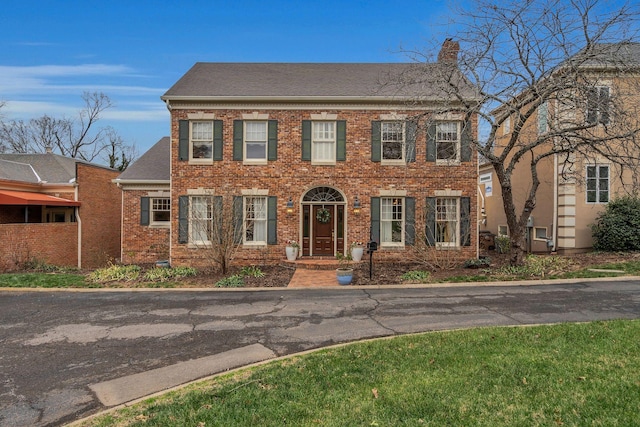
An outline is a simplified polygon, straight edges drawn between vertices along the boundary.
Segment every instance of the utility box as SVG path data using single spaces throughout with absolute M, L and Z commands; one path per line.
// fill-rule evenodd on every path
M 530 216 L 527 221 L 527 227 L 529 228 L 533 228 L 534 226 L 534 218 L 531 216 Z

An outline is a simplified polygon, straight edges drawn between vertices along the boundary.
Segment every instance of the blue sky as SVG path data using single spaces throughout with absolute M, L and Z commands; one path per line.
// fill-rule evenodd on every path
M 102 91 L 110 97 L 115 106 L 103 114 L 102 125 L 112 125 L 127 142 L 136 144 L 141 154 L 160 138 L 169 134 L 169 115 L 160 96 L 196 62 L 401 62 L 410 60 L 400 49 L 424 49 L 433 39 L 443 40 L 451 29 L 447 25 L 449 12 L 447 0 L 345 0 L 304 1 L 138 0 L 64 0 L 46 1 L 23 0 L 4 7 L 0 15 L 0 99 L 8 104 L 0 112 L 8 119 L 28 119 L 44 115 L 74 117 L 82 106 L 81 94 L 85 91 Z

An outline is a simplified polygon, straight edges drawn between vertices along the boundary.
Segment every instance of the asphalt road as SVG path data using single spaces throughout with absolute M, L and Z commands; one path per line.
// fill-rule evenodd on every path
M 281 356 L 338 343 L 417 332 L 494 325 L 514 325 L 640 318 L 640 281 L 628 279 L 617 281 L 601 281 L 531 286 L 484 286 L 472 287 L 367 289 L 355 288 L 308 290 L 228 291 L 109 291 L 96 292 L 52 291 L 0 291 L 0 426 L 52 426 L 61 425 L 102 410 L 106 407 L 96 392 L 95 384 L 119 384 L 117 379 L 176 366 L 193 372 L 192 360 L 232 359 L 244 349 L 259 349 L 275 356 Z

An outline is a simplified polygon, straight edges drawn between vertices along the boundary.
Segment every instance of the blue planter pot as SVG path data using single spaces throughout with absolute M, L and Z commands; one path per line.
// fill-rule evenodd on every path
M 342 285 L 348 285 L 352 282 L 353 274 L 353 269 L 337 269 L 336 272 L 337 279 L 339 284 Z

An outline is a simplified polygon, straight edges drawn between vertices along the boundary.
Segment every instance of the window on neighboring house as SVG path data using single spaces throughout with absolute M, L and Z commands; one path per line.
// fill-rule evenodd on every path
M 190 145 L 191 153 L 191 158 L 196 159 L 212 159 L 213 153 L 213 122 L 208 121 L 199 122 L 195 121 L 191 123 Z
M 189 196 L 189 244 L 206 244 L 210 243 L 213 237 L 214 217 L 214 205 L 212 196 Z
M 382 156 L 382 160 L 404 160 L 405 146 L 405 141 L 404 122 L 381 122 L 381 136 Z
M 534 230 L 534 240 L 541 240 L 546 241 L 547 239 L 547 228 L 545 227 L 535 227 Z
M 389 198 L 385 197 L 380 200 L 381 207 L 380 228 L 380 240 L 381 244 L 392 245 L 400 245 L 404 244 L 404 217 L 403 213 L 404 209 L 404 198 Z
M 336 141 L 335 122 L 322 122 L 314 121 L 312 124 L 312 161 L 317 162 L 335 162 L 336 158 Z
M 256 160 L 267 160 L 267 121 L 264 122 L 244 121 L 245 130 L 244 128 L 245 160 L 249 161 Z
M 170 202 L 170 198 L 153 198 L 151 201 L 151 225 L 168 225 L 170 218 L 170 211 L 171 207 Z
M 511 116 L 509 116 L 504 120 L 503 127 L 503 135 L 510 133 L 511 129 Z
M 548 105 L 546 101 L 539 106 L 537 111 L 538 125 L 538 134 L 545 134 L 548 130 Z
M 587 167 L 586 189 L 587 201 L 589 203 L 607 203 L 609 200 L 609 165 L 593 165 Z
M 459 246 L 459 242 L 458 238 L 459 234 L 458 226 L 459 222 L 459 198 L 436 198 L 436 227 L 435 229 L 436 233 L 435 237 L 436 245 L 441 246 Z
M 605 86 L 596 86 L 588 90 L 587 101 L 586 122 L 589 124 L 608 124 L 610 120 L 609 108 L 610 104 L 610 88 Z
M 507 236 L 509 235 L 508 230 L 508 226 L 506 225 L 498 225 L 498 236 Z
M 267 244 L 267 197 L 256 197 L 253 196 L 244 198 L 244 244 Z
M 460 161 L 459 151 L 460 152 L 460 122 L 439 122 L 436 127 L 436 161 Z

